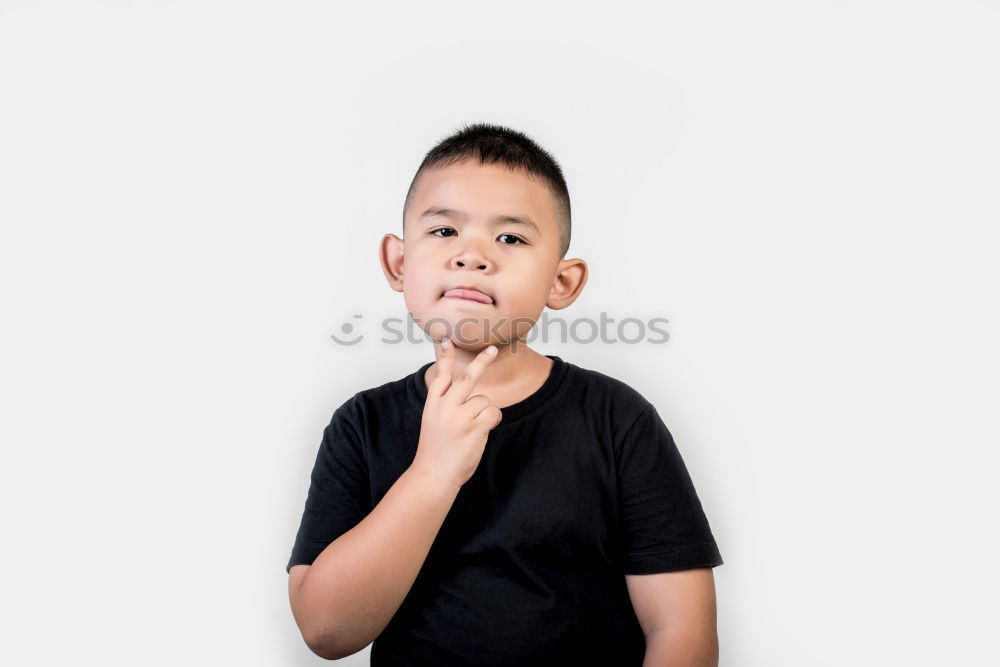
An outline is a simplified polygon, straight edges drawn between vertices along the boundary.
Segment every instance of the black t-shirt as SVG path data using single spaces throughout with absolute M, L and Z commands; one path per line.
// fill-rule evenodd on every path
M 502 421 L 491 431 L 476 472 L 461 488 L 407 596 L 371 649 L 371 665 L 465 665 L 642 664 L 646 644 L 626 588 L 624 574 L 645 574 L 724 564 L 683 459 L 654 406 L 626 383 L 547 354 L 554 364 L 543 386 L 523 401 L 501 409 Z M 336 409 L 320 444 L 302 519 L 286 570 L 297 564 L 310 564 L 331 542 L 363 520 L 412 462 L 417 446 L 426 391 L 424 375 L 431 361 L 409 376 L 357 393 Z

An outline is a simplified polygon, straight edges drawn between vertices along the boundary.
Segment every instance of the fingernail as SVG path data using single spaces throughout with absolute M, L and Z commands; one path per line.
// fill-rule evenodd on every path
M 491 345 L 486 350 L 488 355 L 492 355 L 496 353 L 497 352 L 497 348 L 495 346 Z
M 441 341 L 441 346 L 442 348 L 446 348 L 448 347 L 450 343 L 450 339 L 444 337 Z

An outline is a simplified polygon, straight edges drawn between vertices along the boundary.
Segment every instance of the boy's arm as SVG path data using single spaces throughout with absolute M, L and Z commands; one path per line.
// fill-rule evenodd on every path
M 290 569 L 289 594 L 294 618 L 308 647 L 319 656 L 328 659 L 337 659 L 353 654 L 371 643 L 388 624 L 412 586 L 433 542 L 459 491 L 458 485 L 422 467 L 411 466 L 396 481 L 375 508 L 353 528 L 329 544 L 310 565 L 296 565 Z
M 713 571 L 710 567 L 640 575 L 625 574 L 626 582 L 632 604 L 645 636 L 646 649 L 643 667 L 717 667 L 719 659 L 716 600 Z
M 503 414 L 484 395 L 471 395 L 484 371 L 496 358 L 497 347 L 491 345 L 479 353 L 457 377 L 453 377 L 454 346 L 445 338 L 434 346 L 440 369 L 428 386 L 415 458 L 378 503 L 366 516 L 331 542 L 313 560 L 311 566 L 295 565 L 289 569 L 289 594 L 294 617 L 309 648 L 322 657 L 333 660 L 353 654 L 368 645 L 384 630 L 411 588 L 442 525 L 461 488 L 475 472 L 484 451 L 490 431 L 500 423 Z M 351 440 L 351 434 L 328 431 L 330 447 L 320 449 L 307 503 L 313 502 L 312 514 L 336 516 L 338 503 L 353 504 L 358 510 L 359 501 L 328 481 L 339 479 L 338 474 L 360 476 L 357 465 L 337 443 Z M 322 456 L 340 452 L 347 462 L 331 463 Z M 297 540 L 323 533 L 300 530 Z M 345 469 L 336 474 L 326 468 L 340 465 Z

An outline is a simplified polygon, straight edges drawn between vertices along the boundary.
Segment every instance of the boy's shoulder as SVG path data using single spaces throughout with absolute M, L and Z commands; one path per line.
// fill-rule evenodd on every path
M 571 370 L 572 381 L 567 384 L 571 399 L 604 415 L 614 424 L 630 424 L 652 404 L 640 390 L 620 378 L 598 370 L 567 362 Z
M 593 390 L 598 390 L 629 402 L 640 404 L 648 402 L 644 395 L 636 388 L 619 378 L 597 370 L 583 367 L 570 362 L 566 362 L 575 373 L 577 382 Z
M 366 422 L 366 417 L 385 419 L 387 411 L 405 412 L 407 404 L 413 403 L 417 377 L 425 368 L 431 366 L 429 361 L 424 366 L 408 375 L 357 390 L 346 398 L 334 411 L 335 418 L 347 419 L 355 423 Z

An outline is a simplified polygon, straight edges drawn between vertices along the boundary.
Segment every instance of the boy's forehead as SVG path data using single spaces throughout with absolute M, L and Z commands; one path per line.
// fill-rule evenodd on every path
M 536 223 L 542 236 L 557 235 L 555 203 L 548 187 L 540 180 L 522 171 L 515 171 L 500 165 L 484 165 L 468 161 L 443 167 L 435 167 L 421 174 L 407 219 L 419 223 L 427 212 L 446 209 L 467 217 L 471 220 L 493 220 L 498 216 L 525 217 Z

